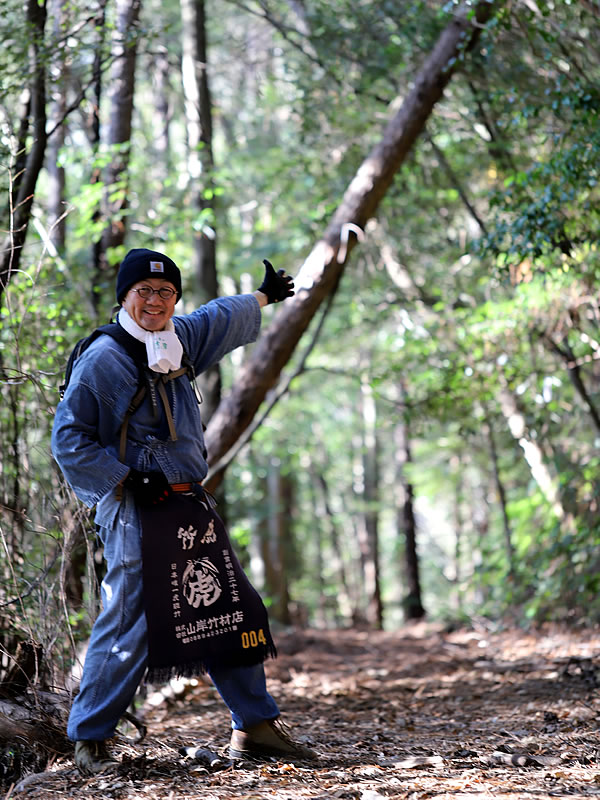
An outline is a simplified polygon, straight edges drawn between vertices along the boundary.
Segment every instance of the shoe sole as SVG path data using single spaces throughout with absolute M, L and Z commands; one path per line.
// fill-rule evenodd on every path
M 242 759 L 259 761 L 273 758 L 278 759 L 285 759 L 299 761 L 315 761 L 317 756 L 303 756 L 296 753 L 277 750 L 268 751 L 263 749 L 259 750 L 247 750 L 243 751 L 231 748 L 228 749 L 230 759 Z

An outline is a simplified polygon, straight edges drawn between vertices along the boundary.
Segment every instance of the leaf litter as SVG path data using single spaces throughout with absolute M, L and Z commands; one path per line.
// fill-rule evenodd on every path
M 360 800 L 493 797 L 498 798 L 588 798 L 600 796 L 600 741 L 598 717 L 600 706 L 600 629 L 573 630 L 551 625 L 536 631 L 445 630 L 424 622 L 391 632 L 348 630 L 339 631 L 289 630 L 276 635 L 280 657 L 266 664 L 268 685 L 294 735 L 320 753 L 318 762 L 291 763 L 274 759 L 268 762 L 230 761 L 225 753 L 229 737 L 228 712 L 208 679 L 174 682 L 166 687 L 155 687 L 137 699 L 134 713 L 147 726 L 148 735 L 139 743 L 136 728 L 121 730 L 109 744 L 121 763 L 114 773 L 83 779 L 66 756 L 56 758 L 46 772 L 27 777 L 5 794 L 5 798 L 117 800 L 301 800 Z

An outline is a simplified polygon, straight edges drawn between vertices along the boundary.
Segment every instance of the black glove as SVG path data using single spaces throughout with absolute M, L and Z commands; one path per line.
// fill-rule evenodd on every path
M 142 506 L 146 506 L 155 505 L 164 501 L 170 496 L 170 487 L 163 473 L 161 472 L 152 472 L 144 473 L 134 469 L 131 469 L 124 482 L 124 486 L 132 491 L 137 503 Z
M 285 275 L 285 271 L 281 269 L 275 272 L 273 265 L 266 259 L 262 261 L 265 266 L 265 276 L 263 282 L 258 289 L 268 297 L 268 303 L 273 303 L 278 302 L 294 295 L 294 283 L 292 277 Z

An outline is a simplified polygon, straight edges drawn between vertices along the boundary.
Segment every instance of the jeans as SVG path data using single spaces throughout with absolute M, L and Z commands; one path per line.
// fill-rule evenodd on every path
M 147 628 L 143 602 L 141 547 L 141 530 L 135 513 L 120 514 L 113 529 L 100 528 L 99 535 L 104 544 L 107 572 L 101 586 L 103 609 L 94 624 L 85 661 L 80 690 L 73 703 L 67 729 L 70 740 L 104 740 L 113 736 L 120 718 L 132 701 L 146 668 L 147 658 Z M 278 706 L 267 690 L 263 664 L 252 666 L 210 671 L 210 677 L 231 714 L 233 728 L 244 729 L 279 715 Z

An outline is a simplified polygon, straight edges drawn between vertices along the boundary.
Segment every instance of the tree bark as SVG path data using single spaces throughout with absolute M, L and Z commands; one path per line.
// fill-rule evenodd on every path
M 188 143 L 188 169 L 194 194 L 194 205 L 198 212 L 198 227 L 194 235 L 194 264 L 201 294 L 201 301 L 206 302 L 218 296 L 218 286 L 215 259 L 215 238 L 213 204 L 213 177 L 214 163 L 212 145 L 212 108 L 208 77 L 205 8 L 204 0 L 181 0 L 183 57 L 182 62 L 183 85 Z
M 238 377 L 230 394 L 222 400 L 209 425 L 206 436 L 210 463 L 215 463 L 228 451 L 249 424 L 266 394 L 275 383 L 319 306 L 337 283 L 350 255 L 369 219 L 375 214 L 382 199 L 418 137 L 451 78 L 460 55 L 474 45 L 484 24 L 492 16 L 493 4 L 483 0 L 474 7 L 466 6 L 458 11 L 441 35 L 417 76 L 400 109 L 387 126 L 380 141 L 363 162 L 346 191 L 342 201 L 323 235 L 304 263 L 296 280 L 297 290 L 296 296 L 287 301 L 257 344 Z M 222 472 L 214 475 L 209 487 L 214 489 L 222 480 Z

